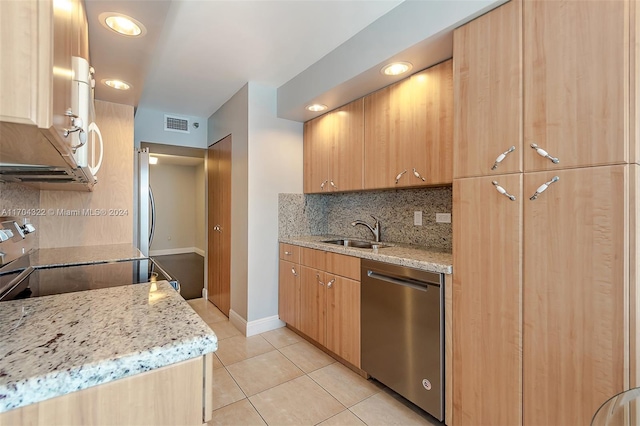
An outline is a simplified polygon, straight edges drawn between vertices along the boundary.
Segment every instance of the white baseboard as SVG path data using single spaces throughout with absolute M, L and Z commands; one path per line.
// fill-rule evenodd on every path
M 194 247 L 186 247 L 182 248 L 169 249 L 153 250 L 149 250 L 149 256 L 155 256 L 170 255 L 177 254 L 196 253 L 204 257 L 204 251 L 198 248 Z
M 206 300 L 204 301 L 208 300 L 208 290 L 207 288 L 203 288 L 202 291 L 202 298 Z
M 247 337 L 284 327 L 285 323 L 279 319 L 278 315 L 248 322 L 233 310 L 230 310 L 229 319 L 232 324 Z

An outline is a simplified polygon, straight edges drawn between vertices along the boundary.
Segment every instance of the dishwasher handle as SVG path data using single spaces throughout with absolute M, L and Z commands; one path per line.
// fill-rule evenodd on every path
M 427 292 L 429 285 L 435 285 L 431 284 L 417 281 L 398 278 L 378 273 L 371 270 L 367 270 L 367 276 L 371 278 L 387 282 L 393 284 L 408 287 L 417 290 Z

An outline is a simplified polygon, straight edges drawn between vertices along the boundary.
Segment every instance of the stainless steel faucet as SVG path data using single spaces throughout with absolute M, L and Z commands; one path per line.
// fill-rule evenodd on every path
M 363 221 L 359 220 L 357 220 L 351 223 L 352 226 L 361 225 L 365 226 L 373 233 L 376 242 L 380 242 L 381 234 L 381 230 L 380 223 L 379 219 L 378 219 L 372 215 L 371 216 L 375 221 L 373 228 L 372 226 L 371 226 L 367 223 Z

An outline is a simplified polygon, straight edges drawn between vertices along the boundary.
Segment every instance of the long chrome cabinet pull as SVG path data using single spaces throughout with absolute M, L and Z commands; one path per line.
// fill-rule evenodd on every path
M 419 172 L 418 173 L 414 167 L 413 169 L 413 173 L 415 177 L 422 180 L 423 181 L 425 181 L 425 178 L 421 176 Z
M 402 176 L 406 173 L 407 173 L 407 170 L 403 170 L 405 171 L 399 173 L 396 177 L 395 180 L 395 184 L 398 184 L 399 181 Z
M 291 268 L 292 273 L 294 276 L 298 276 L 297 272 L 296 272 L 295 268 Z
M 536 200 L 540 194 L 546 190 L 550 185 L 558 181 L 559 177 L 558 176 L 554 176 L 551 180 L 543 184 L 539 187 L 537 189 L 534 194 L 530 197 L 530 200 Z
M 492 183 L 496 188 L 496 189 L 499 193 L 504 195 L 510 199 L 511 201 L 515 201 L 516 199 L 516 197 L 508 193 L 504 188 L 499 185 L 497 181 L 492 181 Z
M 332 179 L 330 182 L 330 183 L 333 188 L 338 189 L 338 188 L 333 181 Z
M 529 146 L 533 149 L 541 156 L 548 159 L 553 162 L 551 163 L 557 164 L 559 163 L 559 159 L 555 157 L 552 157 L 548 152 L 541 148 L 539 148 L 537 144 L 533 143 Z
M 508 150 L 499 155 L 496 159 L 493 166 L 492 166 L 491 170 L 493 170 L 497 169 L 498 165 L 505 159 L 508 154 L 514 151 L 515 151 L 516 147 L 515 146 L 511 146 Z
M 320 186 L 321 190 L 325 190 L 324 189 L 325 184 L 329 181 L 328 180 L 324 180 L 326 181 L 322 182 Z

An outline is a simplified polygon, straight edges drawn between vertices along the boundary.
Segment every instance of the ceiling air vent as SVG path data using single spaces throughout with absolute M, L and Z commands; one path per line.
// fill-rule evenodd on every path
M 189 120 L 185 118 L 176 116 L 164 115 L 164 130 L 169 131 L 183 133 L 190 133 L 189 128 Z

